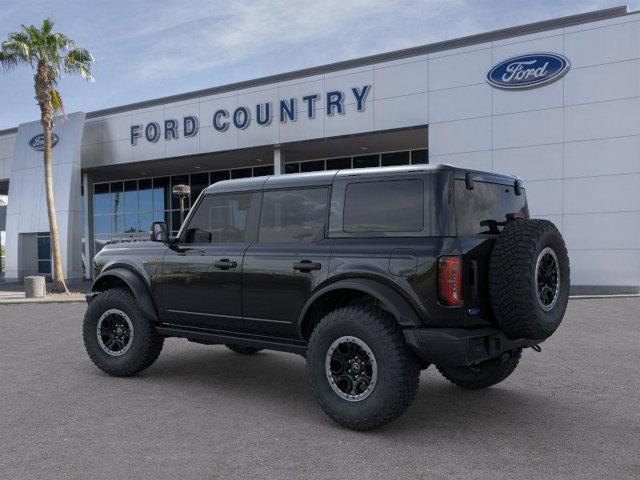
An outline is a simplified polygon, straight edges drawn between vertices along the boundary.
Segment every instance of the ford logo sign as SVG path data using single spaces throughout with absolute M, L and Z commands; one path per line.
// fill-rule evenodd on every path
M 568 59 L 560 54 L 550 53 L 534 53 L 518 56 L 504 60 L 493 67 L 487 74 L 487 82 L 496 88 L 505 89 L 523 89 L 539 87 L 557 80 L 567 73 L 570 67 L 570 63 Z
M 44 151 L 45 147 L 45 143 L 44 134 L 38 134 L 29 140 L 29 144 L 34 150 L 39 151 Z M 51 147 L 53 148 L 58 142 L 59 138 L 55 133 L 51 133 Z

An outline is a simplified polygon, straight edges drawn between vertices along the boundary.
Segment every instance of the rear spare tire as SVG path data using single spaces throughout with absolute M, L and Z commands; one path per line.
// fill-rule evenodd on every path
M 553 223 L 541 219 L 527 220 L 522 219 L 509 221 L 497 239 L 490 259 L 489 282 L 490 300 L 498 325 L 509 338 L 547 339 L 558 327 L 564 315 L 568 301 L 570 272 L 567 250 L 561 235 Z

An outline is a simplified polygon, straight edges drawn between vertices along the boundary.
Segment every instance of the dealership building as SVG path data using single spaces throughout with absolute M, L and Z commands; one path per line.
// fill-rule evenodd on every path
M 551 220 L 562 232 L 569 250 L 575 291 L 636 293 L 640 284 L 640 16 L 623 6 L 375 55 L 99 111 L 70 113 L 56 124 L 53 153 L 54 188 L 64 272 L 71 280 L 91 276 L 91 259 L 107 241 L 145 238 L 151 221 L 166 220 L 174 232 L 180 227 L 179 200 L 171 196 L 172 187 L 183 183 L 192 187 L 187 209 L 207 185 L 223 179 L 337 169 L 439 163 L 516 175 L 523 179 L 532 216 Z M 6 231 L 5 279 L 10 280 L 52 271 L 42 160 L 42 128 L 36 121 L 0 132 L 0 195 L 8 195 L 7 207 L 0 207 L 0 230 Z

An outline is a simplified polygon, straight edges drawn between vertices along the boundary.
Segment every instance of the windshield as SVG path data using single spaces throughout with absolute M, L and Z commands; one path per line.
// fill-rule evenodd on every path
M 522 195 L 516 195 L 513 186 L 475 181 L 473 183 L 473 189 L 467 189 L 465 180 L 455 180 L 455 202 L 457 235 L 496 234 L 500 232 L 508 214 L 514 214 L 529 217 L 525 191 L 522 189 Z

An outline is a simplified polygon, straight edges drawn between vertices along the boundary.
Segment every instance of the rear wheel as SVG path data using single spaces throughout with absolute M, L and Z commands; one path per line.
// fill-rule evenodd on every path
M 507 353 L 500 358 L 488 360 L 477 365 L 453 367 L 437 366 L 438 371 L 448 380 L 452 383 L 462 388 L 467 389 L 474 390 L 486 388 L 497 384 L 503 381 L 514 371 L 518 364 L 521 356 L 521 351 L 520 349 Z
M 372 306 L 355 305 L 338 309 L 328 314 L 318 323 L 311 336 L 306 358 L 311 387 L 318 404 L 332 419 L 341 425 L 356 430 L 367 430 L 379 427 L 396 419 L 407 409 L 417 392 L 420 368 L 419 362 L 405 344 L 400 328 L 390 314 Z
M 86 351 L 95 365 L 107 374 L 115 376 L 130 376 L 147 368 L 157 359 L 162 349 L 164 338 L 158 334 L 151 322 L 140 310 L 133 295 L 128 289 L 117 288 L 107 290 L 96 296 L 88 307 L 83 322 L 83 338 Z
M 261 348 L 250 347 L 231 344 L 226 344 L 225 346 L 230 350 L 237 353 L 245 355 L 252 355 L 262 350 Z

